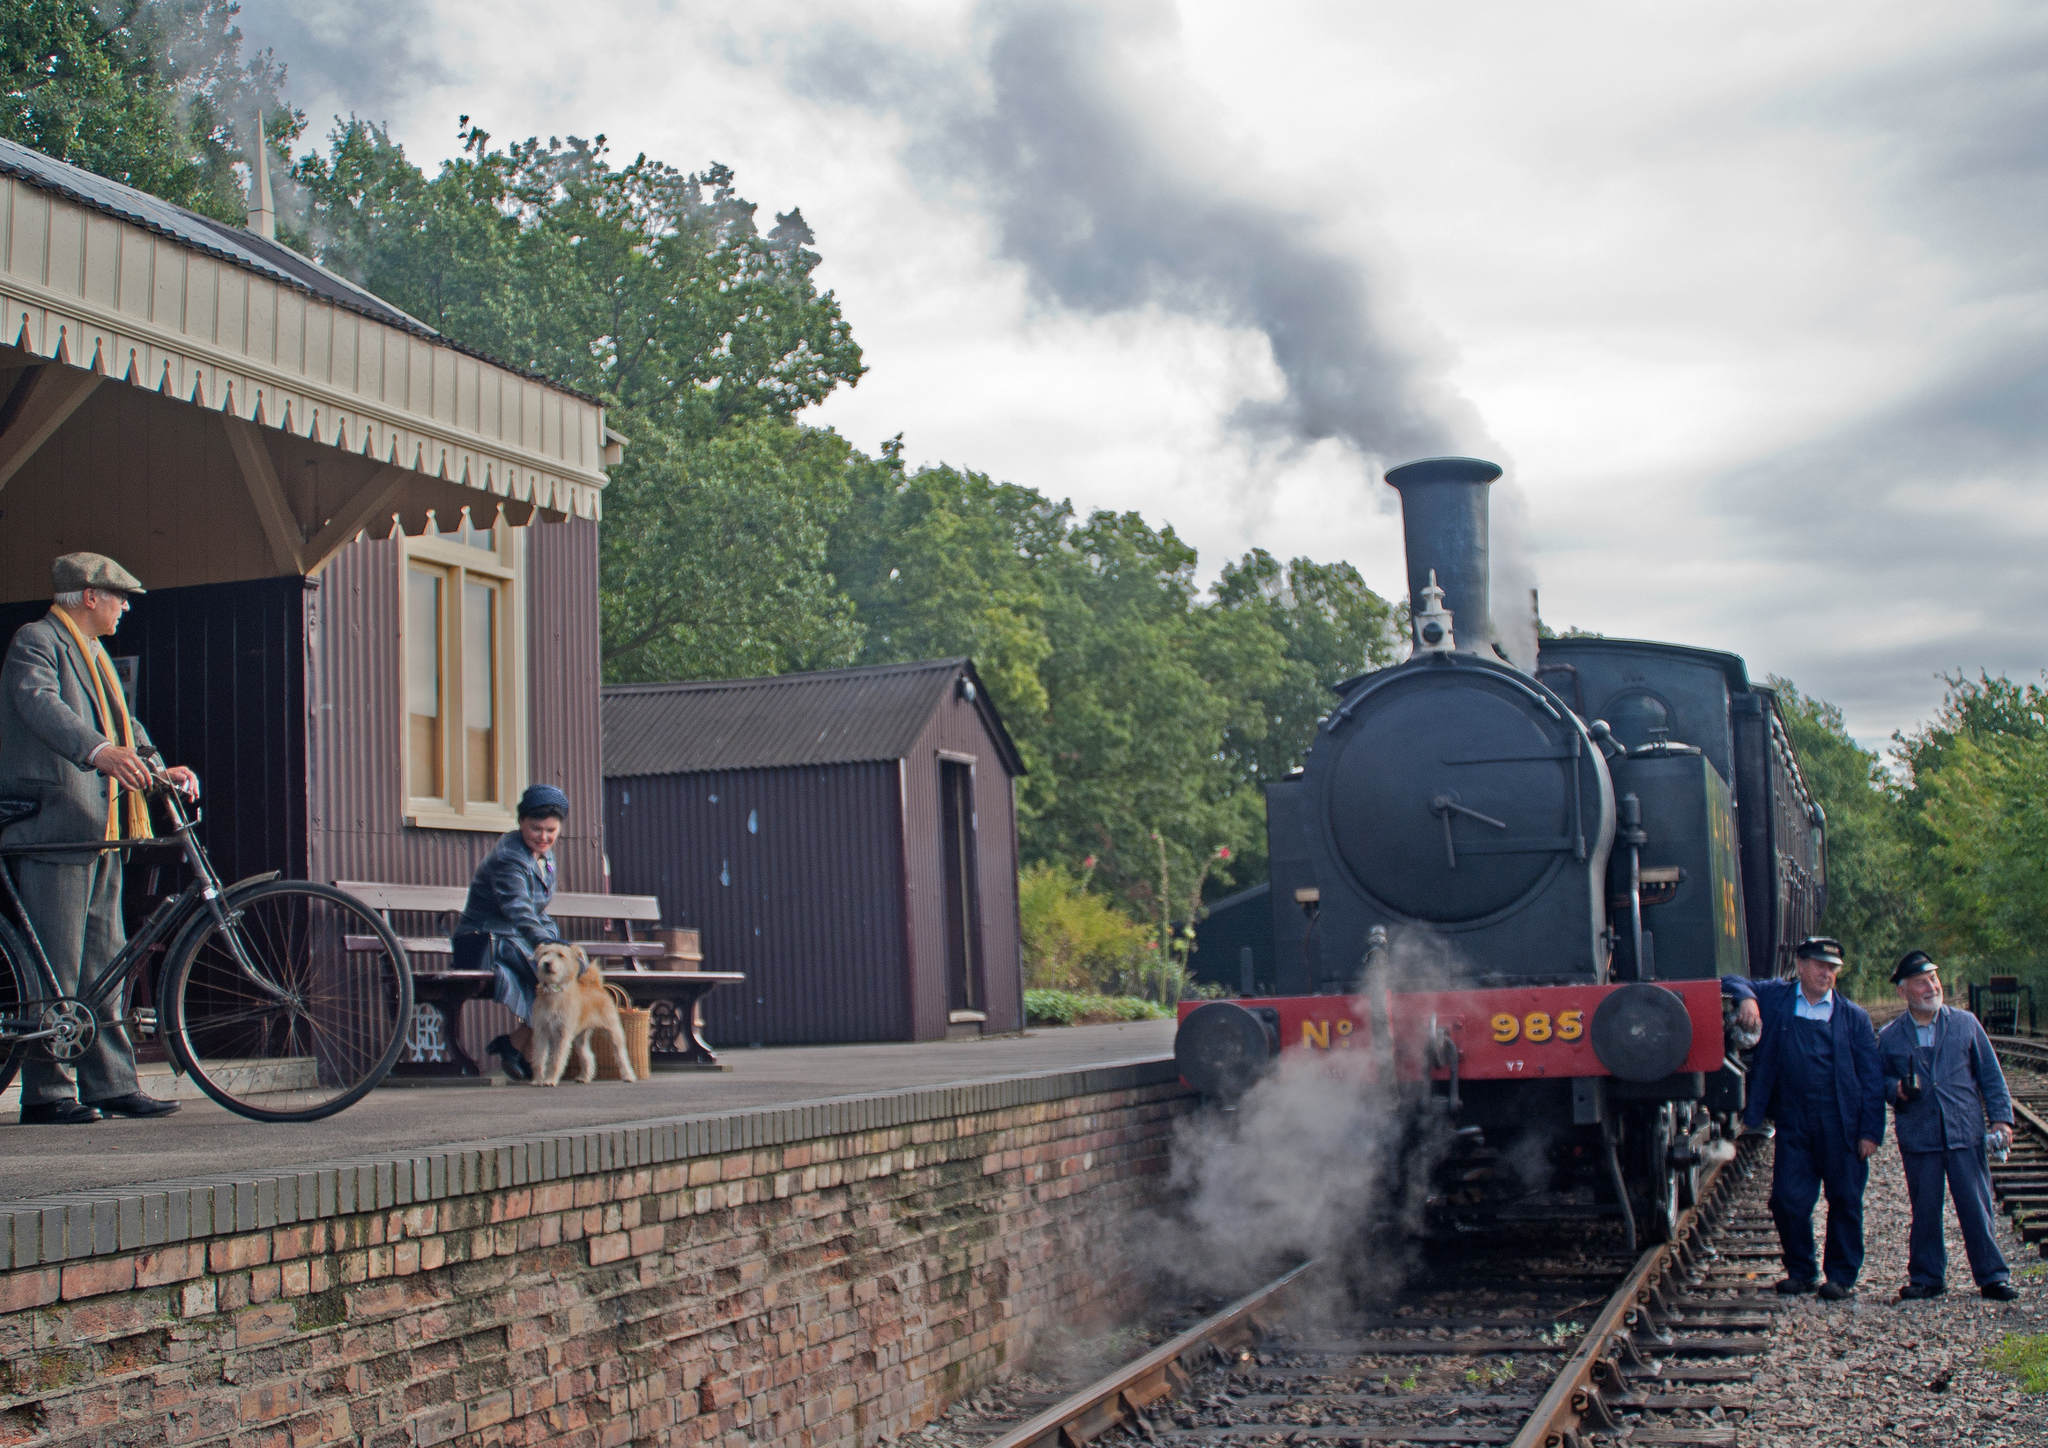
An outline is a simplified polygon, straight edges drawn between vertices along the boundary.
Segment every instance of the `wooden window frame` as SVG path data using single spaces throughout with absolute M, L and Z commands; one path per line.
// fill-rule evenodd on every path
M 516 799 L 528 772 L 530 724 L 527 714 L 528 651 L 525 586 L 526 529 L 507 526 L 501 514 L 491 552 L 430 533 L 400 539 L 398 597 L 401 721 L 408 707 L 403 684 L 408 649 L 406 589 L 416 563 L 441 571 L 445 578 L 441 630 L 443 738 L 442 777 L 448 786 L 446 798 L 420 798 L 409 793 L 413 767 L 411 729 L 402 727 L 399 787 L 403 824 L 415 828 L 501 833 L 517 827 Z M 498 665 L 494 715 L 499 727 L 497 801 L 471 803 L 466 796 L 463 707 L 463 584 L 470 575 L 500 587 L 502 604 L 496 643 Z

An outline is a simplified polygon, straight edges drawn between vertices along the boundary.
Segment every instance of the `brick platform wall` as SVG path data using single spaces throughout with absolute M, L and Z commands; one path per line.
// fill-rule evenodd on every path
M 302 1448 L 323 1444 L 871 1444 L 919 1424 L 1022 1361 L 1040 1330 L 1128 1311 L 1134 1287 L 1119 1261 L 1123 1223 L 1161 1187 L 1172 1120 L 1193 1106 L 1167 1067 L 1125 1067 L 1027 1079 L 1014 1104 L 946 1114 L 964 1092 L 1001 1102 L 1006 1082 L 480 1148 L 417 1158 L 78 1198 L 13 1211 L 7 1243 L 17 1263 L 41 1248 L 47 1260 L 0 1274 L 0 1444 L 236 1442 Z M 895 1123 L 834 1131 L 863 1117 Z

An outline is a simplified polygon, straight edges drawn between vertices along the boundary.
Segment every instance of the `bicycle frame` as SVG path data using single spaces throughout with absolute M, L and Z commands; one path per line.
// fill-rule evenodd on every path
M 164 792 L 175 839 L 43 843 L 0 846 L 0 862 L 8 857 L 56 854 L 86 855 L 145 848 L 181 847 L 194 878 L 176 895 L 162 901 L 123 947 L 90 981 L 82 981 L 74 998 L 87 1004 L 104 1026 L 122 1024 L 101 1008 L 118 996 L 122 983 L 148 951 L 180 933 L 194 915 L 206 909 L 223 928 L 241 967 L 264 988 L 276 994 L 276 987 L 247 959 L 238 932 L 225 929 L 229 921 L 221 900 L 225 890 L 195 832 L 204 812 L 186 813 L 179 792 L 174 787 Z M 43 994 L 23 1006 L 41 1005 L 64 997 L 41 940 L 20 898 L 10 871 L 0 867 L 0 887 L 30 949 Z M 0 1044 L 13 1045 L 44 1038 L 53 1032 L 34 1030 L 31 1021 L 0 1018 Z

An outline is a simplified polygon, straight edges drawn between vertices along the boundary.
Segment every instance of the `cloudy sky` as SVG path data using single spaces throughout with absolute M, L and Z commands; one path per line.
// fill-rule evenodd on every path
M 318 130 L 337 112 L 385 120 L 417 161 L 445 158 L 465 112 L 497 136 L 595 134 L 686 168 L 724 161 L 764 216 L 801 206 L 872 372 L 813 416 L 867 447 L 902 431 L 910 460 L 969 466 L 1090 508 L 1137 509 L 1198 545 L 1207 573 L 1249 548 L 1355 562 L 1382 593 L 1403 588 L 1386 465 L 1437 452 L 1474 452 L 1507 465 L 1496 598 L 1537 583 L 1548 622 L 1728 649 L 1841 705 L 1866 744 L 1925 718 L 1941 697 L 1940 671 L 1989 669 L 2033 679 L 2048 661 L 2048 493 L 2048 7 L 2019 3 L 1516 3 L 985 0 L 985 4 L 475 0 L 242 0 L 248 38 L 275 46 Z

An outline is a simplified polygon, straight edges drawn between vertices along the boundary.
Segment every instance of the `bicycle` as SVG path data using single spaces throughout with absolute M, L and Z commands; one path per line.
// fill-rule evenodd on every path
M 196 833 L 203 811 L 188 809 L 155 758 L 150 769 L 173 825 L 170 838 L 0 845 L 0 888 L 7 908 L 0 916 L 0 1090 L 4 1090 L 33 1051 L 59 1061 L 76 1060 L 106 1029 L 126 1029 L 147 1038 L 160 1024 L 175 1068 L 227 1109 L 262 1122 L 321 1120 L 356 1103 L 387 1075 L 403 1048 L 414 1005 L 412 974 L 405 950 L 383 917 L 336 887 L 264 874 L 224 887 Z M 161 901 L 117 955 L 74 995 L 63 994 L 5 861 L 11 856 L 101 853 L 151 847 L 181 847 L 193 878 L 180 892 Z M 164 952 L 152 982 L 152 1007 L 133 1006 L 128 989 L 160 946 Z M 0 798 L 0 829 L 35 815 L 38 801 Z

